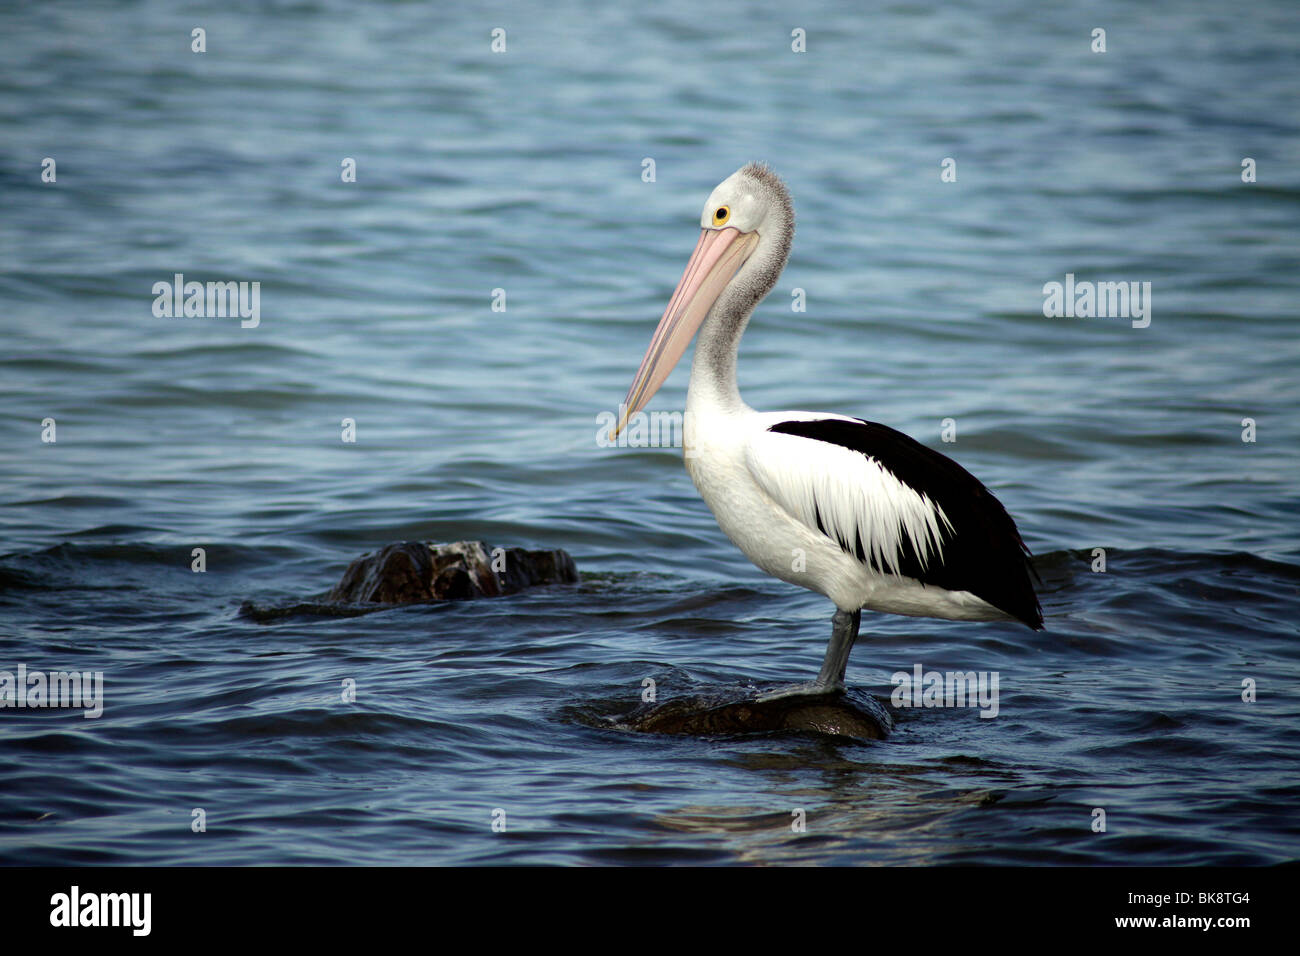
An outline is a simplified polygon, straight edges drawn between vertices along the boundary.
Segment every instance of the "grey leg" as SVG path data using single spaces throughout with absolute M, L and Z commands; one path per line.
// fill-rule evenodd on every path
M 760 702 L 795 696 L 811 696 L 838 693 L 844 691 L 844 677 L 850 653 L 858 635 L 860 622 L 860 610 L 849 612 L 837 609 L 832 622 L 832 633 L 818 678 L 814 681 L 776 688 L 757 696 Z
M 815 683 L 827 688 L 843 689 L 846 669 L 850 654 L 858 635 L 860 623 L 860 610 L 849 612 L 838 609 L 833 617 L 833 627 L 821 670 Z

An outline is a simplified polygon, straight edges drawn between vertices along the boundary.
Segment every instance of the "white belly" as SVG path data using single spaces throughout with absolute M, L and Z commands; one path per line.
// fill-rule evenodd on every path
M 818 530 L 798 521 L 772 499 L 756 481 L 745 462 L 749 437 L 782 420 L 840 417 L 806 412 L 759 413 L 747 408 L 736 413 L 699 409 L 692 409 L 692 427 L 684 457 L 687 470 L 725 535 L 760 569 L 781 580 L 821 593 L 845 610 L 865 609 L 904 615 L 980 621 L 1010 619 L 1004 613 L 969 592 L 924 585 L 912 578 L 877 572 Z

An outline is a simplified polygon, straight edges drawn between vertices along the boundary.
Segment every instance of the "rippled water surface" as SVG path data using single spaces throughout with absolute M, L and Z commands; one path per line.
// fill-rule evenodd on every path
M 0 709 L 0 861 L 11 863 L 1269 863 L 1298 857 L 1300 498 L 1298 8 L 1293 3 L 1102 5 L 1077 12 L 1036 4 L 745 4 L 156 3 L 7 4 L 0 13 L 0 670 L 103 670 L 104 713 Z M 769 160 L 792 187 L 800 223 L 791 261 L 741 349 L 741 387 L 754 407 L 830 409 L 888 423 L 955 457 L 999 494 L 1037 556 L 1047 629 L 866 616 L 848 681 L 887 702 L 898 670 L 997 671 L 999 716 L 964 708 L 896 710 L 896 732 L 874 744 L 797 733 L 705 738 L 638 735 L 600 726 L 654 678 L 662 699 L 713 685 L 799 681 L 815 674 L 830 627 L 826 600 L 762 576 L 723 537 L 672 450 L 599 448 L 596 416 L 617 406 L 695 240 L 700 206 L 716 183 L 749 159 Z M 328 589 L 354 557 L 395 540 L 462 540 L 570 550 L 582 582 L 496 600 L 257 623 L 239 604 L 290 602 Z M 261 282 L 261 321 L 155 318 L 151 288 L 173 277 Z M 1065 278 L 1150 281 L 1153 320 L 1044 318 L 1042 286 Z M 681 408 L 684 363 L 651 407 Z M 57 183 L 41 183 L 42 158 L 57 160 Z M 343 157 L 356 159 L 357 183 L 340 182 Z M 1107 29 L 1107 52 L 1089 50 L 1094 27 Z M 207 53 L 190 52 L 193 28 L 206 29 Z M 1242 183 L 1242 158 L 1255 159 L 1259 181 Z M 939 181 L 944 158 L 956 160 L 957 182 Z

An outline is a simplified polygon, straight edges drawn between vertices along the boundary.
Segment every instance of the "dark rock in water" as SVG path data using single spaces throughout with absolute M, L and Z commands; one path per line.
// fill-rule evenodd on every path
M 331 602 L 396 604 L 431 598 L 432 565 L 430 549 L 421 543 L 402 542 L 386 546 L 377 553 L 364 555 L 350 564 L 339 583 L 328 594 L 326 600 Z
M 297 615 L 326 616 L 354 616 L 390 606 L 418 602 L 434 602 L 509 595 L 533 586 L 558 583 L 577 583 L 578 577 L 573 558 L 564 550 L 503 549 L 496 562 L 501 571 L 493 570 L 493 550 L 480 541 L 464 541 L 447 544 L 398 542 L 357 559 L 348 567 L 339 583 L 325 596 L 285 605 L 265 606 L 246 601 L 240 607 L 240 614 L 260 622 L 270 622 Z
M 820 695 L 804 695 L 761 700 L 750 690 L 673 699 L 662 703 L 643 704 L 616 721 L 615 726 L 641 732 L 671 734 L 726 734 L 774 731 L 807 731 L 859 739 L 883 739 L 893 726 L 888 711 L 873 698 L 851 692 Z
M 455 600 L 508 595 L 536 585 L 577 582 L 576 565 L 564 550 L 531 550 L 508 547 L 498 557 L 500 571 L 494 570 L 492 549 L 478 541 L 462 541 L 443 545 L 408 542 L 390 544 L 376 553 L 364 555 L 349 566 L 340 582 L 327 596 L 326 602 L 396 604 L 433 600 Z

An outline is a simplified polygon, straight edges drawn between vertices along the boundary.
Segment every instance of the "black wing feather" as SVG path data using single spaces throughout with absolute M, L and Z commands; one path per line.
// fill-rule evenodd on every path
M 861 420 L 824 419 L 780 422 L 768 430 L 838 445 L 865 454 L 905 484 L 941 506 L 953 529 L 942 528 L 942 560 L 931 559 L 924 567 L 910 537 L 902 535 L 902 553 L 899 557 L 899 572 L 922 583 L 956 591 L 966 590 L 1035 629 L 1042 629 L 1042 613 L 1031 579 L 1039 580 L 1016 525 L 1002 505 L 984 485 L 952 459 L 887 426 Z M 863 560 L 862 543 L 838 542 L 845 551 Z

